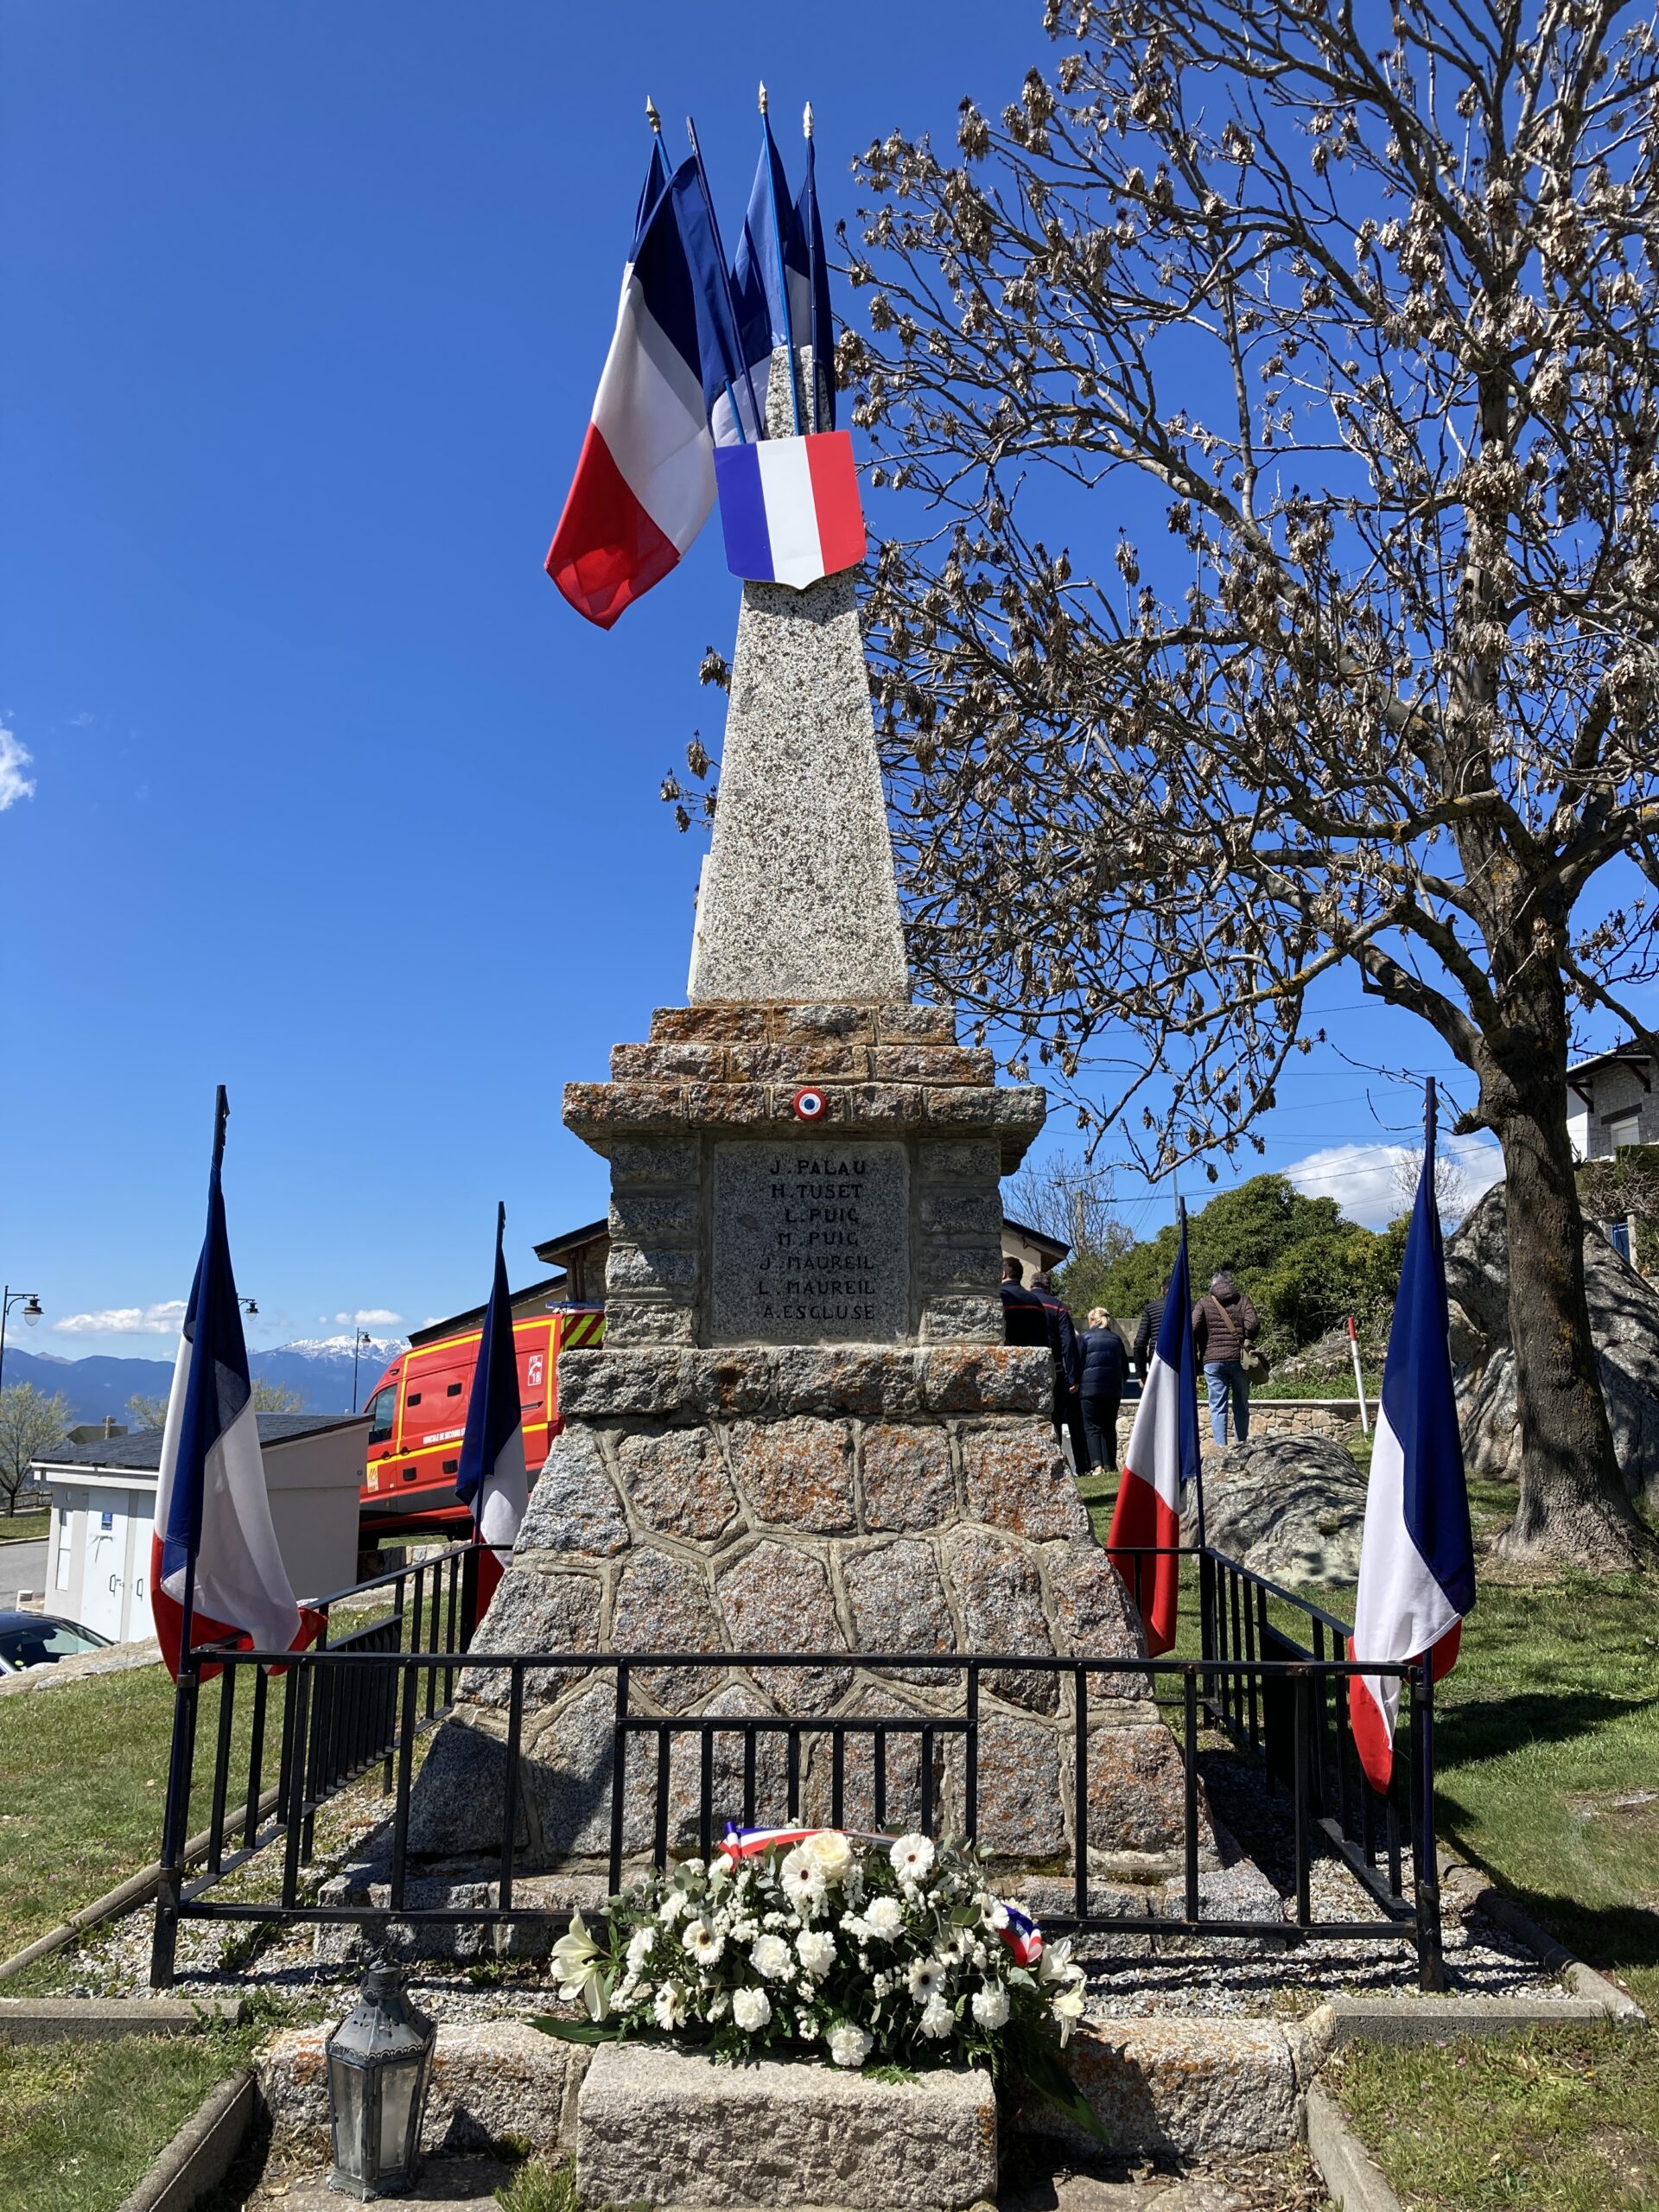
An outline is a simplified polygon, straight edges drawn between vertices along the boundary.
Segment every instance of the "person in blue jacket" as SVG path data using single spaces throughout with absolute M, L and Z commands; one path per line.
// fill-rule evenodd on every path
M 1091 1309 L 1086 1327 L 1077 1338 L 1082 1357 L 1079 1399 L 1090 1463 L 1096 1472 L 1117 1470 L 1117 1422 L 1129 1364 L 1128 1350 L 1103 1308 Z

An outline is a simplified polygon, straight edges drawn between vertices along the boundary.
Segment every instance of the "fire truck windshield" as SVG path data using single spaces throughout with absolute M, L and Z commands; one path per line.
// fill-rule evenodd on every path
M 389 1440 L 392 1435 L 396 1412 L 397 1389 L 396 1385 L 388 1385 L 376 1392 L 366 1408 L 371 1418 L 368 1441 L 371 1446 Z

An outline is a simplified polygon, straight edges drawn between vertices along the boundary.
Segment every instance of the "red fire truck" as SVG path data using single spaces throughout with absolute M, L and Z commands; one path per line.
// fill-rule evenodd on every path
M 454 1496 L 454 1485 L 483 1319 L 482 1308 L 413 1336 L 410 1347 L 386 1367 L 367 1402 L 370 1422 L 359 1522 L 365 1545 L 385 1536 L 463 1534 L 471 1528 L 470 1514 Z M 562 1424 L 557 1405 L 556 1363 L 561 1350 L 598 1347 L 604 1340 L 603 1306 L 549 1305 L 536 1294 L 564 1285 L 561 1276 L 515 1296 L 513 1332 L 519 1373 L 526 1471 L 533 1482 Z

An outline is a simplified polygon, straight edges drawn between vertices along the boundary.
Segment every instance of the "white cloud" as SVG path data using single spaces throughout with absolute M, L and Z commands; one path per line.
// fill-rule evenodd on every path
M 1415 1148 L 1404 1146 L 1350 1144 L 1317 1151 L 1281 1171 L 1304 1196 L 1333 1198 L 1348 1217 L 1371 1227 L 1381 1227 L 1408 1209 L 1398 1179 L 1401 1163 L 1415 1158 Z M 1502 1156 L 1496 1142 L 1478 1137 L 1444 1139 L 1440 1148 L 1442 1156 L 1454 1161 L 1461 1174 L 1471 1205 L 1503 1177 Z
M 335 1323 L 340 1325 L 355 1325 L 359 1327 L 383 1326 L 394 1326 L 401 1323 L 403 1317 L 398 1313 L 385 1308 L 359 1309 L 354 1313 L 343 1311 L 336 1313 L 333 1317 Z
M 58 1319 L 51 1325 L 55 1332 L 76 1335 L 177 1335 L 186 1311 L 186 1301 L 175 1299 L 141 1307 L 133 1306 L 72 1314 Z
M 32 755 L 22 744 L 10 728 L 0 726 L 0 811 L 5 810 L 20 799 L 30 798 L 35 794 L 35 783 L 22 772 L 31 763 Z

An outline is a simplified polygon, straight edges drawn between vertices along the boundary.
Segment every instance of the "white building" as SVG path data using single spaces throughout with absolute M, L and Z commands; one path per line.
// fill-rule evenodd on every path
M 1583 1161 L 1605 1158 L 1629 1145 L 1659 1143 L 1659 1100 L 1653 1092 L 1651 1061 L 1646 1052 L 1630 1047 L 1597 1056 L 1576 1065 L 1567 1071 L 1569 1135 L 1577 1160 Z
M 163 1432 L 155 1428 L 60 1447 L 34 1464 L 32 1474 L 48 1489 L 52 1506 L 44 1611 L 71 1618 L 119 1643 L 151 1634 L 149 1600 L 150 1542 Z M 260 1414 L 257 1417 L 275 1534 L 296 1597 L 308 1599 L 329 1595 L 356 1581 L 359 1495 L 365 1471 L 368 1414 L 355 1416 Z

